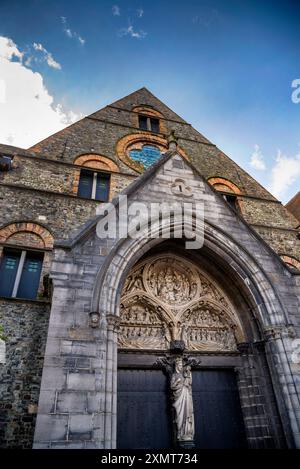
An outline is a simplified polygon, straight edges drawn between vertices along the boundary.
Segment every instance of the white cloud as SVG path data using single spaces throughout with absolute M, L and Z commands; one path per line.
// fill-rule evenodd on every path
M 129 25 L 128 28 L 124 28 L 119 31 L 119 35 L 122 36 L 130 35 L 132 38 L 141 39 L 145 38 L 147 34 L 147 33 L 142 30 L 138 31 L 136 31 L 134 30 L 132 25 Z
M 61 65 L 55 60 L 54 59 L 51 53 L 46 50 L 40 43 L 33 43 L 33 47 L 36 51 L 40 51 L 43 54 L 44 58 L 44 59 L 51 68 L 57 69 L 61 69 Z M 28 65 L 28 60 L 26 62 Z
M 0 103 L 0 143 L 10 144 L 26 148 L 54 133 L 82 117 L 82 116 L 71 111 L 65 112 L 60 104 L 54 104 L 54 99 L 49 93 L 44 83 L 41 73 L 34 72 L 22 63 L 23 54 L 17 47 L 12 40 L 5 37 L 0 37 L 0 73 L 1 79 L 4 83 L 4 94 Z M 43 46 L 37 44 L 38 51 Z
M 271 172 L 271 183 L 269 187 L 270 192 L 277 198 L 284 198 L 287 193 L 288 189 L 300 178 L 300 154 L 293 157 L 289 157 L 282 154 L 280 150 L 279 150 L 276 158 L 276 162 Z
M 84 45 L 86 41 L 86 40 L 76 32 L 72 30 L 71 29 L 68 25 L 67 20 L 67 18 L 63 16 L 61 16 L 61 21 L 63 25 L 63 30 L 67 37 L 71 38 L 69 39 L 74 39 L 78 40 L 81 45 Z
M 254 169 L 262 171 L 266 169 L 266 164 L 265 166 L 264 158 L 261 152 L 259 145 L 256 144 L 254 147 L 254 150 L 251 156 L 250 164 Z
M 16 45 L 11 39 L 6 37 L 0 36 L 0 57 L 3 58 L 10 60 L 14 57 L 20 60 L 22 60 L 23 56 L 23 52 L 22 54 L 18 49 Z
M 137 15 L 139 18 L 143 17 L 144 13 L 144 10 L 141 8 L 137 10 Z
M 73 34 L 71 30 L 68 28 L 64 28 L 64 30 L 66 34 L 69 38 L 73 38 Z
M 113 5 L 112 10 L 113 17 L 114 16 L 120 16 L 120 9 L 118 5 Z

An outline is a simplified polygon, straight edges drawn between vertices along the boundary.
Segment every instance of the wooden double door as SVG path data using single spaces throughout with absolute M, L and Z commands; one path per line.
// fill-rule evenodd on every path
M 118 373 L 117 433 L 117 447 L 124 449 L 170 449 L 174 447 L 171 409 L 167 378 L 161 369 L 149 369 L 119 368 Z M 246 447 L 245 433 L 235 374 L 232 369 L 195 369 L 193 373 L 193 396 L 195 423 L 195 446 L 200 449 L 217 448 L 241 448 Z

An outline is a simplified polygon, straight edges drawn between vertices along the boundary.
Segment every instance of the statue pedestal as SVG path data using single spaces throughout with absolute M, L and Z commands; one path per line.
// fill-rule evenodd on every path
M 181 440 L 182 441 L 178 440 L 177 443 L 178 447 L 186 450 L 195 448 L 195 444 L 193 440 L 189 440 L 185 441 Z

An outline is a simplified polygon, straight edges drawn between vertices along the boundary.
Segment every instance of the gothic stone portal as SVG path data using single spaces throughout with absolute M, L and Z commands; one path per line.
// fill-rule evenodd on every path
M 169 355 L 170 345 L 176 341 L 185 342 L 185 356 L 201 354 L 237 354 L 237 344 L 244 341 L 243 329 L 232 304 L 220 287 L 205 273 L 192 263 L 181 257 L 170 254 L 163 254 L 139 262 L 128 275 L 123 289 L 121 301 L 120 324 L 118 337 L 119 357 L 126 356 L 127 367 L 119 364 L 118 383 L 118 448 L 170 448 L 178 443 L 178 420 L 172 404 L 172 381 L 168 381 L 162 369 L 154 369 L 149 366 L 151 353 L 157 356 L 158 351 L 165 356 Z M 193 391 L 194 415 L 190 417 L 196 422 L 195 441 L 197 447 L 245 447 L 245 436 L 235 376 L 233 369 L 193 369 Z M 144 357 L 137 366 L 136 358 L 139 354 Z

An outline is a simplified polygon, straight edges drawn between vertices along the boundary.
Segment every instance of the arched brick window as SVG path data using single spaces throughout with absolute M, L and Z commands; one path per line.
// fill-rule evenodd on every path
M 232 193 L 237 195 L 241 194 L 239 187 L 230 181 L 224 178 L 218 177 L 212 177 L 208 179 L 208 182 L 217 190 L 224 192 Z
M 0 296 L 5 297 L 28 299 L 36 299 L 38 295 L 43 297 L 44 287 L 43 282 L 45 273 L 48 273 L 50 262 L 50 256 L 48 251 L 53 248 L 53 237 L 49 231 L 44 227 L 33 222 L 25 221 L 27 222 L 17 222 L 6 226 L 0 229 L 0 242 L 2 246 L 0 250 Z
M 119 168 L 117 164 L 108 158 L 100 155 L 94 154 L 84 154 L 86 155 L 81 155 L 77 157 L 74 161 L 74 164 L 97 170 L 103 170 L 111 172 L 118 172 Z
M 215 189 L 223 193 L 224 199 L 235 209 L 241 212 L 242 210 L 242 201 L 240 197 L 241 191 L 237 185 L 228 180 L 224 178 L 218 177 L 212 177 L 207 180 Z
M 132 117 L 133 121 L 132 122 L 134 127 L 138 127 L 142 130 L 145 130 L 156 133 L 167 133 L 166 126 L 162 114 L 151 106 L 143 105 L 133 107 L 132 111 L 133 111 Z
M 73 188 L 73 192 L 79 196 L 85 198 L 102 201 L 106 201 L 109 199 L 110 185 L 110 173 L 115 172 L 119 172 L 119 168 L 117 164 L 108 158 L 97 154 L 86 154 L 77 157 L 74 161 L 75 166 L 76 164 L 85 167 L 77 172 L 74 178 Z

